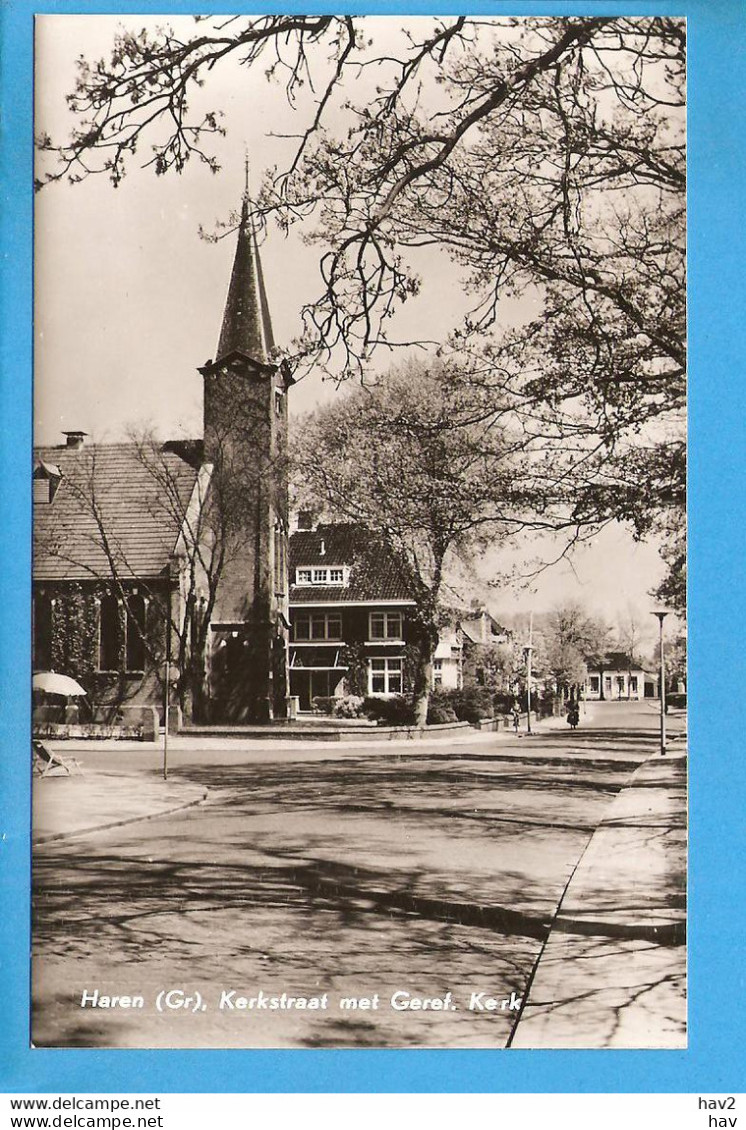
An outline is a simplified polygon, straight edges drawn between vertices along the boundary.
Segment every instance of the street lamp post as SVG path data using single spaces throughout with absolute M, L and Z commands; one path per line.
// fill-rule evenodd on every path
M 666 756 L 666 725 L 665 721 L 666 713 L 665 663 L 664 642 L 664 620 L 669 613 L 668 610 L 660 609 L 652 613 L 659 621 L 660 672 L 660 750 L 661 756 Z
M 170 691 L 171 675 L 171 634 L 172 628 L 170 611 L 169 607 L 166 619 L 165 662 L 164 701 L 164 734 L 162 772 L 163 780 L 168 781 L 168 749 L 169 727 Z
M 164 733 L 162 771 L 163 780 L 168 781 L 168 756 L 171 689 L 172 649 L 172 634 L 174 626 L 174 611 L 173 607 L 174 597 L 178 590 L 178 579 L 172 575 L 169 579 L 169 587 L 166 597 L 165 620 L 165 645 L 163 703 L 164 717 Z
M 526 658 L 527 680 L 527 734 L 532 735 L 531 722 L 531 702 L 532 680 L 533 622 L 533 611 L 530 615 L 529 628 L 529 639 L 524 648 Z

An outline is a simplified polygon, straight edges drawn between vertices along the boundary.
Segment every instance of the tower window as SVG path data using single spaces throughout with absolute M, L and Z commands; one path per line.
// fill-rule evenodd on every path
M 274 531 L 274 544 L 273 548 L 274 556 L 274 587 L 276 595 L 283 595 L 286 590 L 286 541 L 284 531 L 281 526 L 277 526 Z

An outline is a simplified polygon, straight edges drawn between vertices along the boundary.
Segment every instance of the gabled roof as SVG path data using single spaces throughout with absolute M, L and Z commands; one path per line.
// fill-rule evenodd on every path
M 112 577 L 112 569 L 106 553 L 106 544 L 122 577 L 156 577 L 167 569 L 181 529 L 180 517 L 185 513 L 197 479 L 200 445 L 194 441 L 164 445 L 156 455 L 143 456 L 134 443 L 36 449 L 35 454 L 41 465 L 55 464 L 62 475 L 52 502 L 36 506 L 34 516 L 34 578 L 38 580 L 74 580 Z
M 34 478 L 59 478 L 61 474 L 60 469 L 58 465 L 45 462 L 42 458 L 36 457 L 34 464 Z
M 481 614 L 460 620 L 460 626 L 466 638 L 475 644 L 484 644 L 489 643 L 498 638 L 509 637 L 513 634 L 496 621 L 488 611 L 484 610 Z
M 245 196 L 243 203 L 237 244 L 215 361 L 221 360 L 234 353 L 239 353 L 265 365 L 275 346 L 259 251 L 253 226 L 249 220 L 248 200 Z
M 639 659 L 634 657 L 630 658 L 626 652 L 622 651 L 611 651 L 606 654 L 605 659 L 603 663 L 587 661 L 589 670 L 595 672 L 603 671 L 605 673 L 637 671 L 645 670 L 645 664 Z
M 384 535 L 357 524 L 332 523 L 320 525 L 311 531 L 298 531 L 289 538 L 290 602 L 316 604 L 328 602 L 415 601 L 416 583 L 409 573 L 405 563 L 387 541 Z M 308 566 L 347 566 L 351 569 L 348 586 L 312 585 L 298 585 L 294 583 L 296 569 Z

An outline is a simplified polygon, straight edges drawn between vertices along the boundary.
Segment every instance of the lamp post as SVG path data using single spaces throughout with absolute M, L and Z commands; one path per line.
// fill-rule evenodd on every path
M 665 618 L 669 614 L 668 610 L 660 609 L 652 612 L 659 622 L 660 671 L 660 750 L 661 756 L 666 756 L 666 732 L 665 715 L 666 703 L 665 670 L 664 637 L 663 631 Z
M 178 593 L 178 579 L 171 574 L 166 599 L 165 631 L 164 688 L 163 698 L 164 720 L 164 735 L 162 769 L 163 780 L 168 781 L 168 754 L 171 688 L 172 646 L 172 634 L 174 625 L 173 616 L 173 602 L 175 594 Z
M 531 722 L 531 697 L 532 683 L 533 621 L 533 612 L 531 612 L 529 626 L 529 638 L 528 642 L 524 647 L 524 653 L 526 657 L 527 681 L 526 679 L 527 691 L 527 734 L 532 735 Z
M 166 619 L 165 663 L 164 698 L 164 736 L 162 770 L 163 780 L 168 781 L 168 749 L 171 667 L 171 633 L 172 629 L 170 607 Z

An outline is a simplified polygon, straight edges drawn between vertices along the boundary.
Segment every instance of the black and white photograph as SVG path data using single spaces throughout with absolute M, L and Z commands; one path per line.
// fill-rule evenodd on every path
M 31 1042 L 35 1048 L 678 1049 L 686 1048 L 687 691 L 686 528 L 686 20 L 667 16 L 44 15 L 35 16 L 35 100 Z

